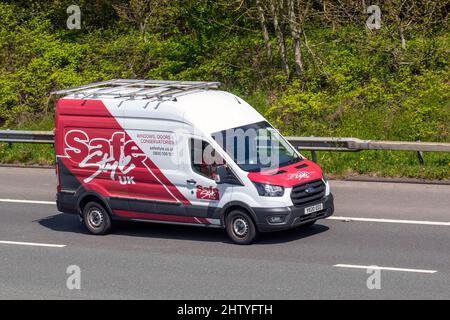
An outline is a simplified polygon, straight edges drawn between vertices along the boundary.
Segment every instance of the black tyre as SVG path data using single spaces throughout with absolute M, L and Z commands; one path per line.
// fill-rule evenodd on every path
M 107 211 L 104 206 L 96 202 L 90 202 L 85 205 L 83 212 L 83 220 L 84 224 L 89 231 L 93 234 L 98 235 L 103 235 L 107 234 L 111 230 L 112 224 L 111 219 Z
M 245 212 L 238 210 L 234 210 L 227 215 L 226 220 L 226 228 L 228 235 L 232 241 L 238 244 L 245 245 L 251 244 L 252 242 L 256 240 L 258 233 L 255 224 L 250 216 Z

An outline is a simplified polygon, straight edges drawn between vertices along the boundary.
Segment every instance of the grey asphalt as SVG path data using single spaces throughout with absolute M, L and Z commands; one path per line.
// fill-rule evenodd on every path
M 113 234 L 101 237 L 89 235 L 74 216 L 58 213 L 54 204 L 43 204 L 0 202 L 0 241 L 18 241 L 67 245 L 63 248 L 34 247 L 0 243 L 0 299 L 244 299 L 450 299 L 450 227 L 409 224 L 323 220 L 311 228 L 263 235 L 258 243 L 250 246 L 238 246 L 230 243 L 224 231 L 191 227 L 131 223 L 117 225 Z M 388 183 L 332 181 L 332 189 L 335 196 L 336 216 L 437 221 L 450 223 L 450 186 Z M 0 199 L 11 199 L 53 201 L 55 190 L 54 170 L 46 169 L 0 168 Z M 435 274 L 381 271 L 381 289 L 368 290 L 366 283 L 369 274 L 363 269 L 335 268 L 334 264 L 371 265 L 389 267 L 436 270 Z M 69 290 L 66 286 L 68 265 L 78 265 L 81 269 L 81 290 Z

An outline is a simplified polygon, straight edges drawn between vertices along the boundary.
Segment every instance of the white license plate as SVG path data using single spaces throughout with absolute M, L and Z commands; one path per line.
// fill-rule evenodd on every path
M 305 215 L 306 215 L 319 211 L 323 209 L 323 204 L 322 203 L 309 207 L 305 208 Z

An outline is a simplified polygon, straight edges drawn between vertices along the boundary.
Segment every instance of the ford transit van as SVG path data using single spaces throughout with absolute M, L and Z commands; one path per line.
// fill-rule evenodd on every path
M 319 166 L 303 157 L 264 117 L 242 99 L 230 93 L 218 90 L 218 82 L 135 80 L 117 79 L 54 92 L 60 96 L 56 103 L 55 131 L 56 170 L 58 179 L 57 194 L 57 205 L 60 212 L 78 214 L 89 232 L 99 235 L 109 233 L 115 221 L 127 220 L 188 225 L 218 228 L 225 228 L 231 240 L 239 244 L 251 244 L 260 232 L 283 230 L 308 225 L 333 214 L 333 199 L 328 182 Z

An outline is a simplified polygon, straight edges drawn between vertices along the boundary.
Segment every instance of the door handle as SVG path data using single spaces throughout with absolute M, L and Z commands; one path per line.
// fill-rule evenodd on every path
M 196 183 L 197 182 L 193 179 L 190 179 L 185 181 L 189 184 L 195 185 Z

